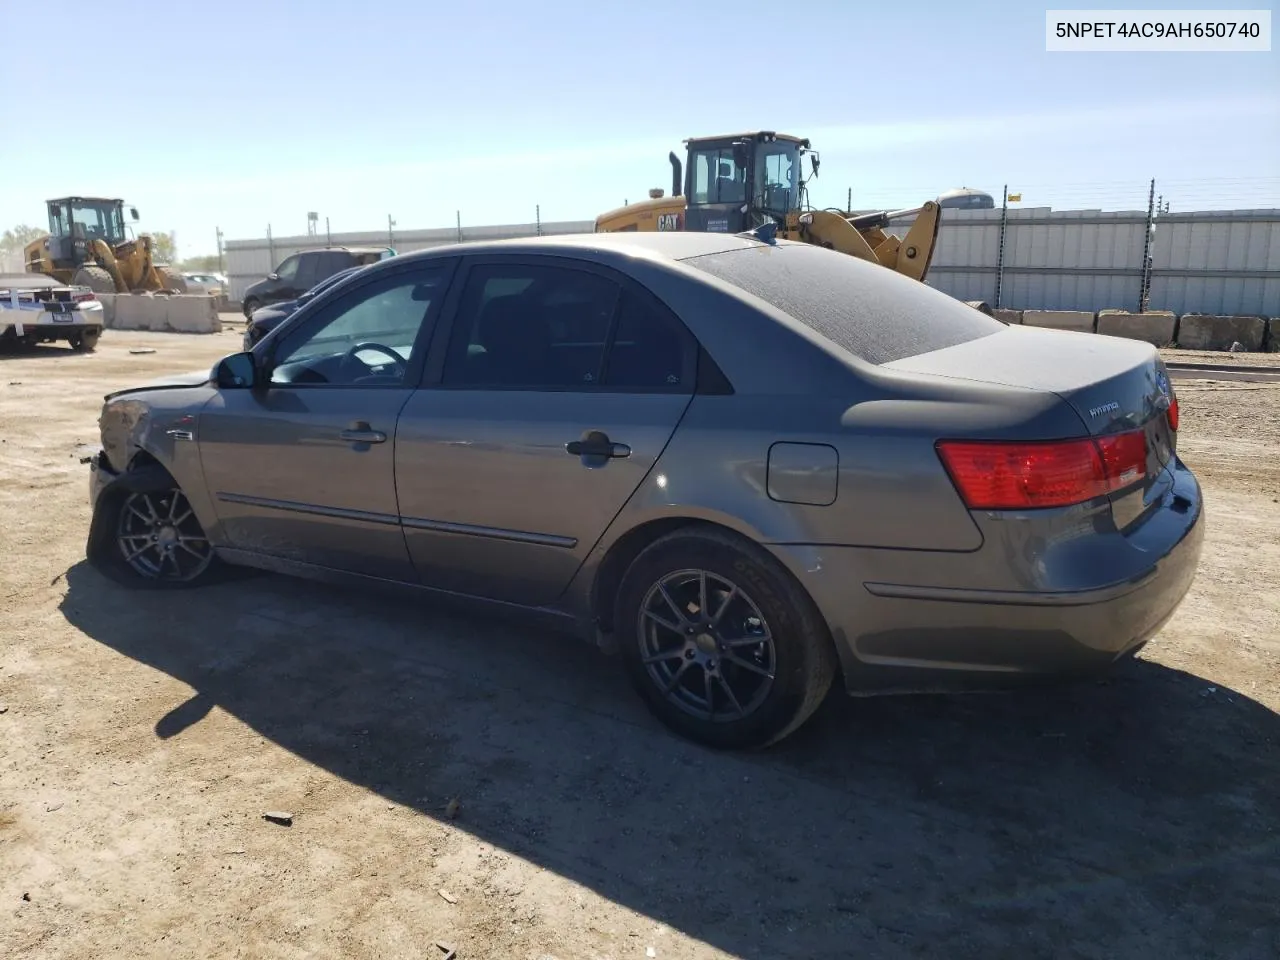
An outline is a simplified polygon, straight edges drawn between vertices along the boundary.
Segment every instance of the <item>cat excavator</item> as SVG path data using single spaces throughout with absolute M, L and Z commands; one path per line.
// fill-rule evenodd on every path
M 682 230 L 743 233 L 771 224 L 777 238 L 816 244 L 884 266 L 923 282 L 932 258 L 940 220 L 940 203 L 929 200 L 917 208 L 857 214 L 834 209 L 814 210 L 807 206 L 807 182 L 818 173 L 820 158 L 807 139 L 769 131 L 756 132 L 686 139 L 687 165 L 673 152 L 668 155 L 672 168 L 671 197 L 659 189 L 650 190 L 648 199 L 601 214 L 594 223 L 597 232 Z M 912 216 L 916 217 L 904 238 L 883 232 L 892 220 Z M 803 176 L 802 162 L 807 155 L 811 171 L 808 179 Z
M 126 235 L 123 200 L 91 197 L 66 197 L 47 201 L 50 235 L 31 242 L 24 250 L 26 272 L 50 276 L 63 284 L 88 287 L 96 293 L 168 292 L 185 294 L 187 287 L 184 277 L 154 263 L 152 237 L 146 234 L 133 238 Z M 137 209 L 130 207 L 131 219 L 138 220 Z

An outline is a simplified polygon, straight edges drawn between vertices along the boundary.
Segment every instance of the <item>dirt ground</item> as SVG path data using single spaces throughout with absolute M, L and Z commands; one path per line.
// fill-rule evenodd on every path
M 0 958 L 436 958 L 443 940 L 466 958 L 1018 958 L 1280 957 L 1280 385 L 1180 380 L 1182 451 L 1205 487 L 1209 528 L 1202 568 L 1185 604 L 1139 659 L 1104 681 L 1031 693 L 829 701 L 809 728 L 769 752 L 718 755 L 674 738 L 649 718 L 611 660 L 570 640 L 520 625 L 263 575 L 192 592 L 130 592 L 112 585 L 84 564 L 88 480 L 79 445 L 95 443 L 102 394 L 170 372 L 204 368 L 239 344 L 239 327 L 211 337 L 108 332 L 94 356 L 51 347 L 0 359 Z M 271 810 L 292 812 L 292 827 L 262 819 Z

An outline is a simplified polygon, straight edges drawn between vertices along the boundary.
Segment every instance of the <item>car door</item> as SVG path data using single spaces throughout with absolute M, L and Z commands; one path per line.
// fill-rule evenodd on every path
M 297 295 L 290 292 L 294 287 L 301 260 L 301 254 L 295 254 L 285 259 L 268 278 L 267 284 L 262 293 L 263 303 L 268 304 L 292 298 Z
M 570 260 L 534 258 L 488 258 L 471 263 L 458 282 L 446 348 L 434 355 L 426 384 L 405 404 L 396 431 L 396 478 L 402 521 L 411 557 L 425 585 L 462 593 L 524 604 L 548 604 L 561 594 L 595 543 L 653 467 L 689 403 L 694 387 L 697 345 L 684 327 L 648 292 L 617 275 Z
M 421 375 L 424 353 L 455 261 L 435 260 L 379 273 L 310 313 L 276 339 L 262 362 L 262 385 L 253 389 L 222 389 L 201 413 L 197 434 L 206 485 L 213 496 L 223 538 L 234 549 L 394 580 L 416 580 L 399 524 L 393 454 L 397 417 Z

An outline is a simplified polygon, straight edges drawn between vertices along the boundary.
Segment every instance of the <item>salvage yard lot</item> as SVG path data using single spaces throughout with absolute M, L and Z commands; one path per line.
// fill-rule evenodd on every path
M 1280 957 L 1280 384 L 1175 380 L 1182 408 L 1181 451 L 1204 485 L 1209 523 L 1201 571 L 1183 607 L 1138 659 L 1102 682 L 1021 693 L 850 701 L 836 695 L 801 733 L 768 752 L 718 755 L 660 729 L 625 685 L 619 665 L 576 641 L 514 623 L 262 574 L 192 592 L 129 592 L 104 580 L 82 560 L 89 513 L 80 445 L 95 444 L 102 394 L 171 372 L 203 368 L 239 347 L 240 325 L 205 337 L 109 331 L 93 356 L 54 346 L 0 358 L 0 957 L 433 958 L 438 940 L 456 945 L 460 958 L 829 957 Z M 271 809 L 293 813 L 292 827 L 261 819 Z

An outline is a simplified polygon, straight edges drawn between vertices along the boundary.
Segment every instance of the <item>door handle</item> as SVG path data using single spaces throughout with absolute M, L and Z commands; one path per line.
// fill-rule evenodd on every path
M 338 436 L 344 441 L 354 443 L 381 443 L 386 441 L 387 437 L 384 432 L 371 429 L 370 425 L 363 421 L 356 421 L 348 428 L 341 431 Z
M 566 453 L 575 456 L 613 459 L 612 458 L 628 458 L 632 451 L 627 444 L 612 442 L 607 435 L 600 431 L 588 431 L 581 440 L 572 441 L 565 444 Z

